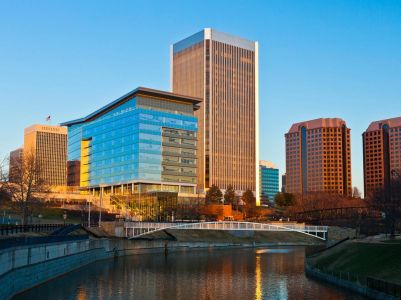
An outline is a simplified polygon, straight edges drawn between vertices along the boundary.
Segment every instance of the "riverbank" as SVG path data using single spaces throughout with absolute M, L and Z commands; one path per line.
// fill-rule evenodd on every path
M 390 295 L 401 297 L 401 241 L 386 241 L 376 240 L 372 241 L 356 240 L 349 240 L 334 247 L 316 254 L 308 258 L 306 264 L 306 271 L 310 276 L 324 280 L 343 287 L 351 289 L 363 295 L 377 298 L 388 299 Z
M 19 243 L 18 245 L 0 250 L 0 299 L 7 299 L 16 294 L 90 263 L 109 258 L 120 256 L 125 256 L 149 253 L 166 253 L 179 251 L 255 247 L 288 246 L 324 246 L 326 242 L 310 235 L 289 231 L 267 232 L 232 230 L 226 231 L 213 230 L 209 231 L 189 230 L 166 230 L 148 235 L 146 240 L 129 240 L 111 236 L 124 233 L 122 229 L 114 223 L 107 224 L 102 229 L 94 228 L 84 231 L 80 229 L 76 232 L 68 233 L 72 235 L 78 233 L 86 234 L 84 240 L 63 240 L 62 236 L 50 241 L 43 236 L 37 238 L 43 242 L 31 244 Z M 341 238 L 345 235 L 349 236 L 349 232 L 339 228 L 330 228 L 328 236 L 335 239 Z M 87 236 L 88 231 L 92 237 Z
M 228 299 L 232 300 L 263 299 L 361 299 L 346 291 L 324 283 L 306 278 L 304 270 L 305 250 L 311 250 L 302 247 L 228 248 L 212 248 L 207 250 L 170 252 L 166 257 L 163 253 L 123 256 L 116 259 L 109 259 L 96 262 L 74 271 L 29 290 L 16 296 L 12 300 L 51 299 L 67 300 L 72 299 L 90 299 L 94 300 L 119 299 L 174 299 L 178 300 L 199 299 Z
M 91 263 L 113 257 L 135 255 L 149 253 L 165 253 L 181 251 L 189 251 L 211 249 L 219 249 L 253 247 L 270 246 L 301 245 L 297 243 L 278 243 L 232 242 L 193 242 L 154 240 L 134 240 L 136 241 L 114 238 L 91 239 L 87 238 L 85 239 L 28 245 L 8 248 L 0 250 L 0 300 L 9 299 L 14 295 L 28 289 Z

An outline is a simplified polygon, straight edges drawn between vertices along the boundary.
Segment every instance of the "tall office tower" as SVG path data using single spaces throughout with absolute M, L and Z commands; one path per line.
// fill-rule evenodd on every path
M 35 155 L 40 167 L 41 177 L 47 185 L 56 186 L 66 186 L 67 152 L 67 128 L 59 126 L 43 125 L 34 125 L 24 129 L 24 153 L 28 152 Z
M 10 152 L 9 165 L 9 173 L 8 178 L 9 176 L 9 182 L 14 183 L 16 183 L 20 177 L 20 170 L 23 154 L 23 148 L 19 148 Z
M 401 117 L 372 122 L 365 132 L 363 133 L 364 165 L 364 184 L 365 196 L 369 196 L 377 190 L 389 184 L 390 180 L 392 176 L 401 176 Z
M 342 119 L 336 118 L 322 118 L 314 120 L 293 124 L 288 133 L 285 134 L 286 144 L 286 192 L 293 193 L 323 192 L 335 193 L 352 196 L 351 169 L 350 130 Z
M 259 163 L 260 173 L 260 190 L 261 194 L 260 196 L 261 200 L 261 204 L 267 205 L 274 203 L 275 196 L 279 191 L 279 169 L 272 163 L 268 161 L 262 161 L 262 159 Z
M 203 99 L 200 110 L 196 112 L 199 126 L 199 144 L 197 156 L 198 160 L 198 189 L 204 190 L 215 184 L 224 190 L 230 184 L 238 191 L 253 190 L 259 204 L 259 196 L 258 123 L 258 43 L 223 33 L 207 28 L 185 39 L 174 44 L 171 49 L 171 82 L 173 92 L 196 97 Z

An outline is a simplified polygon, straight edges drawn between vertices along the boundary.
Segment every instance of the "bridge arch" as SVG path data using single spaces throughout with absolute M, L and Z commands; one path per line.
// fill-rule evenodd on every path
M 264 223 L 229 221 L 220 221 L 218 222 L 209 222 L 187 223 L 167 223 L 145 222 L 126 222 L 124 226 L 125 226 L 126 237 L 129 239 L 133 239 L 143 237 L 152 233 L 159 232 L 167 229 L 182 230 L 208 230 L 239 231 L 264 231 L 287 232 L 295 232 L 313 237 L 322 240 L 326 240 L 328 228 L 327 226 L 313 226 L 302 224 L 290 224 Z

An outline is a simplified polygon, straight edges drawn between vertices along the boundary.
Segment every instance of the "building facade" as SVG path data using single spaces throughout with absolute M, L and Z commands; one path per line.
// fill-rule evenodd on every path
M 8 178 L 9 182 L 14 183 L 18 182 L 21 172 L 21 166 L 23 155 L 23 148 L 19 148 L 10 152 L 9 159 L 9 171 Z
M 362 136 L 363 138 L 364 166 L 364 184 L 365 196 L 369 196 L 379 189 L 384 187 L 389 184 L 392 176 L 400 176 L 401 172 L 401 117 L 388 119 L 372 122 Z
M 274 200 L 276 195 L 279 191 L 279 169 L 275 165 L 268 161 L 259 161 L 260 179 L 260 197 L 262 205 L 274 204 Z
M 323 192 L 334 193 L 350 196 L 352 195 L 351 166 L 350 130 L 342 119 L 336 118 L 322 118 L 314 120 L 293 124 L 290 129 L 285 135 L 286 145 L 286 192 L 293 193 Z
M 24 153 L 30 153 L 35 156 L 40 168 L 41 178 L 47 186 L 66 186 L 67 180 L 67 128 L 59 126 L 43 125 L 34 125 L 24 129 Z
M 286 193 L 286 174 L 282 174 L 281 178 L 282 182 L 281 192 L 284 193 Z
M 167 191 L 178 193 L 195 193 L 196 182 L 197 120 L 193 112 L 198 109 L 199 99 L 140 87 L 83 118 L 63 123 L 68 129 L 69 136 L 68 140 L 69 182 L 79 182 L 81 188 L 93 190 L 94 195 L 100 191 L 107 194 L 118 194 L 142 192 Z
M 254 192 L 259 203 L 259 176 L 258 105 L 258 43 L 223 33 L 208 28 L 174 44 L 171 49 L 171 84 L 173 92 L 197 97 L 202 99 L 200 109 L 196 112 L 199 127 L 198 136 L 198 179 L 197 183 L 200 190 L 205 190 L 214 184 L 225 190 L 231 184 L 237 192 L 249 189 Z

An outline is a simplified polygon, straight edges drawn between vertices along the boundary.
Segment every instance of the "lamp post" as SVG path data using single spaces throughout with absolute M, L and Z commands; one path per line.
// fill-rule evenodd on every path
M 64 226 L 66 224 L 67 214 L 66 210 L 65 212 L 64 210 L 63 216 Z
M 101 227 L 102 211 L 102 204 L 103 198 L 104 186 L 106 185 L 99 185 L 100 189 L 100 205 L 99 218 L 98 225 L 99 229 Z
M 90 196 L 92 195 L 89 195 L 88 206 L 88 228 L 90 228 L 91 224 L 91 198 Z

